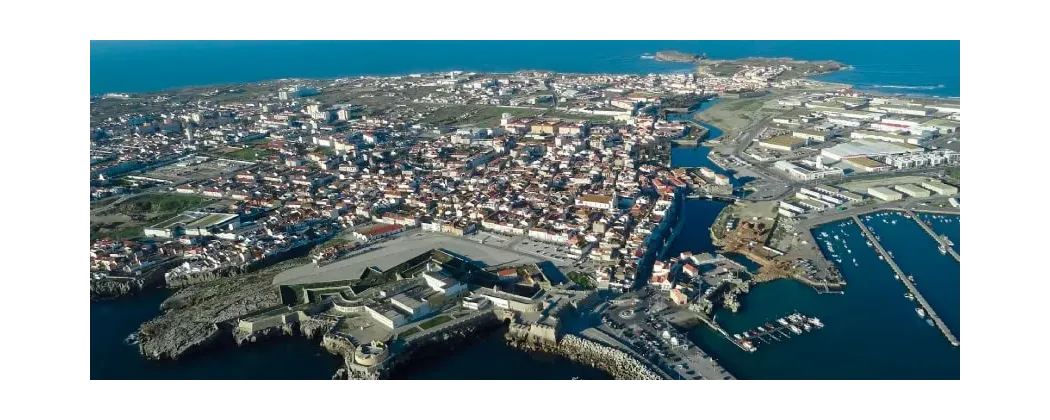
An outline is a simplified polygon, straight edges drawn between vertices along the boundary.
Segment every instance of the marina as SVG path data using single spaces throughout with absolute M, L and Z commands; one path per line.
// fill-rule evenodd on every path
M 768 322 L 749 330 L 732 335 L 732 341 L 743 350 L 750 352 L 756 351 L 760 344 L 764 346 L 789 339 L 824 327 L 820 318 L 808 316 L 795 312 L 777 319 L 773 322 Z

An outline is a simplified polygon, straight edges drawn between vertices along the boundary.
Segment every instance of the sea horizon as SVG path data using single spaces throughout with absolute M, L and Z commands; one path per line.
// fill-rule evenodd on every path
M 937 97 L 957 99 L 959 95 L 959 41 L 546 41 L 91 41 L 91 96 L 112 93 L 148 93 L 183 88 L 266 82 L 285 79 L 324 80 L 357 77 L 381 77 L 454 71 L 489 73 L 512 73 L 520 71 L 542 71 L 583 74 L 672 74 L 692 71 L 696 64 L 655 61 L 640 56 L 664 50 L 703 54 L 714 60 L 740 59 L 751 57 L 786 58 L 811 61 L 832 60 L 848 65 L 850 69 L 812 77 L 818 81 L 852 85 L 856 90 L 910 96 Z

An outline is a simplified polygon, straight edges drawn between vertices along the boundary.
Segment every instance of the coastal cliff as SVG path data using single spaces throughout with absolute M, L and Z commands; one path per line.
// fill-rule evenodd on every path
M 233 321 L 248 313 L 281 304 L 279 292 L 271 283 L 273 276 L 283 269 L 302 262 L 290 261 L 269 268 L 241 276 L 218 279 L 207 283 L 192 285 L 181 289 L 161 304 L 162 315 L 143 324 L 140 328 L 140 351 L 144 357 L 151 359 L 175 359 L 215 345 L 227 339 L 232 343 L 236 342 L 233 335 Z

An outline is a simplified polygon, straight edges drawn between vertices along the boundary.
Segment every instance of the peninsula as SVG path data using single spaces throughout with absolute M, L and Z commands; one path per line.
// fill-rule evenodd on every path
M 470 341 L 476 334 L 500 331 L 516 349 L 551 353 L 597 367 L 620 379 L 735 379 L 682 331 L 687 325 L 705 324 L 744 351 L 756 351 L 760 341 L 732 336 L 713 318 L 717 310 L 743 311 L 742 297 L 765 281 L 791 277 L 827 294 L 848 289 L 832 262 L 817 248 L 809 229 L 853 215 L 891 207 L 909 210 L 920 204 L 951 213 L 958 205 L 958 164 L 959 113 L 958 102 L 885 96 L 805 79 L 807 75 L 840 69 L 841 63 L 766 59 L 716 61 L 677 52 L 660 52 L 657 59 L 700 63 L 697 73 L 654 75 L 453 72 L 315 80 L 296 79 L 91 97 L 91 298 L 112 298 L 133 294 L 147 286 L 177 289 L 162 306 L 163 314 L 141 326 L 136 338 L 143 357 L 176 360 L 227 346 L 248 346 L 272 336 L 295 335 L 313 339 L 345 361 L 334 378 L 384 379 L 417 354 Z M 707 252 L 669 252 L 685 221 L 688 200 L 717 200 L 730 203 L 709 230 L 717 249 Z M 724 129 L 705 165 L 690 167 L 671 163 L 673 143 L 709 140 L 700 122 Z M 797 312 L 784 318 L 779 333 L 822 328 L 821 319 Z M 761 266 L 755 271 L 728 256 L 741 253 Z M 691 107 L 709 100 L 714 106 L 690 119 Z M 686 117 L 668 119 L 680 106 Z

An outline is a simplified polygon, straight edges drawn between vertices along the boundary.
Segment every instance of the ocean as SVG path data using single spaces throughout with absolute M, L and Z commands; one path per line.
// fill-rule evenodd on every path
M 839 234 L 840 240 L 832 240 L 833 252 L 821 241 L 820 246 L 825 255 L 845 256 L 839 267 L 848 285 L 844 294 L 821 294 L 812 288 L 790 279 L 777 280 L 752 287 L 751 292 L 743 298 L 741 312 L 718 311 L 715 319 L 731 334 L 741 333 L 796 311 L 822 319 L 824 328 L 770 344 L 758 343 L 759 349 L 752 353 L 746 353 L 707 327 L 696 327 L 688 333 L 691 339 L 740 379 L 960 379 L 960 350 L 948 343 L 938 330 L 916 315 L 915 304 L 904 297 L 907 290 L 884 261 L 879 260 L 873 248 L 867 247 L 860 230 L 855 224 L 844 226 L 833 223 L 814 230 L 815 236 L 825 231 L 832 237 Z M 879 230 L 885 247 L 901 257 L 898 261 L 906 271 L 914 273 L 921 292 L 952 329 L 949 319 L 958 320 L 958 262 L 954 271 L 936 275 L 936 270 L 950 268 L 934 245 L 926 244 L 920 235 L 929 237 L 917 225 L 907 226 L 903 218 L 896 224 Z M 919 265 L 922 260 L 939 262 L 924 269 Z M 697 246 L 698 252 L 710 248 Z M 708 212 L 702 212 L 699 217 L 706 218 Z
M 960 43 L 956 41 L 90 41 L 90 94 L 143 92 L 198 85 L 253 82 L 281 78 L 330 78 L 366 75 L 390 75 L 457 70 L 489 72 L 510 72 L 527 69 L 563 72 L 636 74 L 690 72 L 693 65 L 642 59 L 643 54 L 666 50 L 705 53 L 712 59 L 732 59 L 750 57 L 788 57 L 807 60 L 834 60 L 853 66 L 853 70 L 824 75 L 817 79 L 890 93 L 958 97 L 960 89 Z

